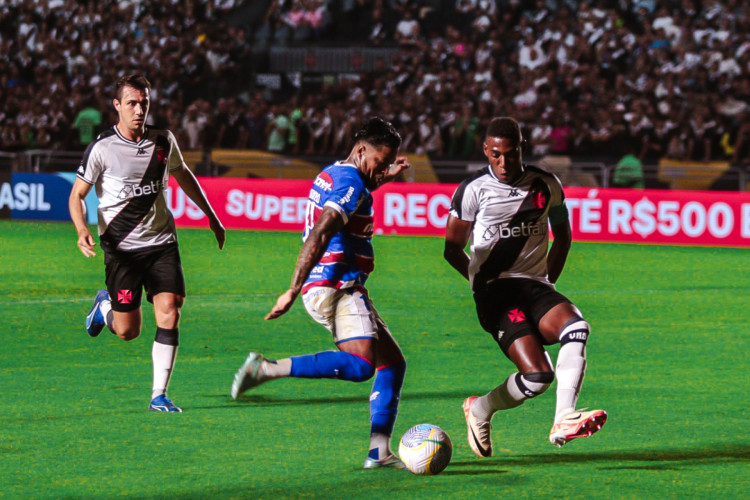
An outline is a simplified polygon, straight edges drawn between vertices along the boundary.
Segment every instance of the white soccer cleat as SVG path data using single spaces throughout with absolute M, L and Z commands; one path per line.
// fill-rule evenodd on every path
M 588 437 L 602 428 L 607 419 L 607 414 L 604 410 L 581 411 L 579 410 L 564 416 L 560 421 L 553 425 L 549 437 L 550 442 L 560 448 L 566 444 L 570 440 L 581 437 Z
M 231 388 L 231 397 L 235 400 L 244 392 L 259 385 L 265 381 L 260 379 L 262 363 L 267 360 L 262 354 L 254 352 L 250 352 L 244 363 L 235 375 Z
M 405 466 L 401 460 L 393 454 L 391 454 L 381 460 L 377 460 L 367 456 L 362 469 L 372 469 L 385 467 L 389 468 L 393 468 L 404 469 Z
M 480 458 L 488 457 L 492 456 L 491 427 L 490 421 L 485 421 L 477 419 L 471 412 L 471 404 L 478 398 L 475 396 L 471 396 L 462 403 L 467 425 L 468 442 L 473 452 Z

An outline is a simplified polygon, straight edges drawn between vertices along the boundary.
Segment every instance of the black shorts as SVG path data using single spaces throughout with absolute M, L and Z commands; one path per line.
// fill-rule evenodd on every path
M 142 290 L 146 289 L 148 302 L 153 302 L 153 296 L 159 293 L 168 292 L 185 297 L 185 282 L 177 243 L 136 251 L 105 251 L 105 280 L 111 299 L 112 309 L 119 312 L 129 312 L 139 308 L 142 300 Z
M 486 289 L 474 293 L 474 297 L 479 321 L 484 330 L 490 333 L 507 356 L 509 347 L 516 339 L 528 335 L 536 335 L 544 346 L 550 344 L 541 335 L 538 328 L 540 320 L 547 312 L 558 304 L 570 302 L 566 297 L 550 286 L 532 279 L 520 278 L 504 278 L 491 282 Z

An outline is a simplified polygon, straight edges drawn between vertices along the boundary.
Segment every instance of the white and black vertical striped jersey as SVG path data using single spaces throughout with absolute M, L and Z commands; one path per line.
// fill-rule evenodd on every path
M 173 134 L 168 130 L 161 130 L 147 127 L 144 137 L 137 143 L 123 137 L 115 126 L 99 135 L 87 149 L 77 172 L 77 177 L 94 186 L 100 202 L 98 209 L 98 227 L 102 249 L 130 251 L 177 242 L 174 219 L 168 208 L 165 195 L 170 171 L 181 168 L 184 161 Z
M 469 278 L 473 290 L 480 290 L 488 283 L 498 278 L 519 277 L 534 279 L 551 285 L 547 277 L 547 259 L 549 236 L 548 221 L 554 224 L 567 220 L 567 211 L 564 204 L 564 195 L 560 181 L 552 174 L 533 166 L 524 165 L 524 171 L 521 177 L 511 185 L 499 180 L 488 166 L 460 184 L 453 196 L 450 213 L 453 217 L 473 223 L 471 238 L 471 255 L 469 267 Z

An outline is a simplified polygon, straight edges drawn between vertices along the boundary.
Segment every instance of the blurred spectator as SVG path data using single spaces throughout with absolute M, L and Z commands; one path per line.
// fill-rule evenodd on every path
M 193 102 L 187 109 L 182 121 L 181 126 L 186 135 L 185 149 L 190 150 L 196 150 L 201 148 L 203 132 L 207 122 L 207 117 L 200 111 L 198 102 Z
M 269 115 L 270 119 L 266 127 L 267 147 L 268 151 L 276 153 L 282 153 L 286 152 L 289 146 L 289 142 L 290 132 L 292 128 L 292 123 L 286 113 L 286 104 L 272 105 L 270 114 Z
M 750 113 L 745 112 L 740 118 L 736 134 L 736 138 L 732 150 L 732 156 L 731 163 L 734 165 L 750 166 Z
M 643 165 L 641 161 L 631 152 L 622 157 L 615 165 L 612 182 L 612 187 L 629 188 L 644 188 L 645 185 L 644 180 Z
M 547 117 L 542 115 L 536 122 L 532 129 L 529 141 L 531 148 L 530 155 L 541 157 L 547 155 L 550 150 L 551 144 L 551 136 L 552 128 Z
M 95 139 L 99 128 L 102 123 L 102 116 L 99 110 L 95 108 L 89 103 L 78 112 L 73 120 L 72 127 L 78 131 L 78 140 L 76 146 L 83 149 Z
M 420 24 L 415 18 L 414 13 L 412 8 L 407 8 L 404 12 L 402 17 L 398 22 L 395 29 L 395 38 L 397 42 L 408 45 L 415 44 L 420 36 Z
M 570 126 L 565 122 L 565 118 L 559 114 L 556 113 L 552 115 L 551 126 L 549 137 L 550 146 L 549 151 L 554 154 L 562 154 L 564 155 L 569 153 L 569 148 L 572 132 Z
M 431 157 L 438 157 L 443 155 L 443 146 L 440 129 L 437 124 L 435 116 L 431 113 L 429 113 L 420 118 L 419 131 L 419 145 L 417 149 L 418 153 L 426 154 Z
M 240 141 L 244 134 L 244 115 L 241 101 L 235 98 L 224 99 L 220 97 L 217 107 L 216 123 L 215 126 L 218 127 L 216 146 L 223 149 L 232 149 L 237 148 Z
M 737 164 L 748 161 L 750 135 L 745 116 L 750 108 L 750 10 L 740 1 L 538 0 L 419 0 L 268 0 L 261 18 L 245 27 L 233 16 L 247 0 L 161 0 L 137 2 L 55 0 L 51 2 L 12 1 L 0 3 L 0 150 L 36 147 L 81 147 L 80 136 L 65 136 L 83 109 L 79 96 L 94 97 L 91 106 L 101 111 L 99 128 L 112 125 L 114 117 L 100 97 L 112 94 L 106 86 L 117 78 L 117 69 L 151 67 L 162 81 L 152 98 L 160 103 L 159 112 L 150 116 L 153 125 L 176 124 L 191 146 L 265 149 L 283 142 L 282 151 L 328 155 L 346 143 L 349 122 L 378 108 L 403 130 L 405 152 L 427 147 L 418 130 L 431 114 L 443 147 L 429 146 L 433 154 L 470 158 L 469 144 L 483 135 L 488 119 L 499 114 L 526 117 L 532 153 L 588 154 L 614 162 L 635 145 L 635 157 L 650 163 L 666 155 L 693 161 L 724 160 Z M 314 44 L 360 44 L 393 49 L 394 56 L 382 58 L 377 70 L 344 83 L 342 75 L 334 75 L 334 83 L 307 86 L 302 73 L 292 86 L 257 90 L 254 77 L 267 63 L 265 49 L 275 44 Z M 269 110 L 271 101 L 285 107 L 286 134 L 281 127 L 271 142 L 269 123 L 285 120 Z M 465 120 L 464 103 L 476 112 Z M 542 124 L 545 115 L 555 123 Z
M 461 114 L 457 117 L 450 128 L 450 137 L 448 151 L 448 156 L 452 158 L 472 158 L 475 154 L 475 152 L 480 150 L 480 145 L 482 138 L 479 137 L 479 119 L 474 115 L 472 103 L 468 102 L 461 106 Z

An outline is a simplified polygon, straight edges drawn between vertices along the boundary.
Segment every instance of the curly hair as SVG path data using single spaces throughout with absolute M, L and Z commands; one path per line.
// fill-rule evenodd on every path
M 388 121 L 380 117 L 376 116 L 367 120 L 357 132 L 354 136 L 354 145 L 360 140 L 378 148 L 386 146 L 394 150 L 398 149 L 401 145 L 402 139 L 400 135 L 393 125 Z
M 519 123 L 514 118 L 508 117 L 496 117 L 491 120 L 486 132 L 486 137 L 494 137 L 507 138 L 516 141 L 519 143 L 523 140 Z

